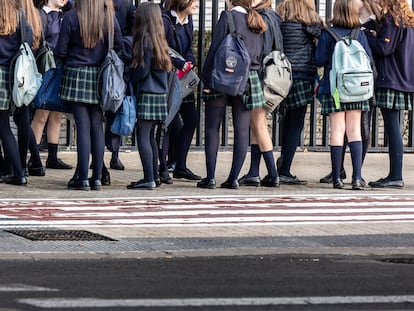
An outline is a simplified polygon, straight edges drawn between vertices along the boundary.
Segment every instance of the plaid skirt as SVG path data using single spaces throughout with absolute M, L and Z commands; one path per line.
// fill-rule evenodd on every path
M 375 106 L 379 108 L 385 108 L 397 110 L 412 110 L 412 105 L 414 98 L 414 93 L 405 92 L 399 91 L 392 89 L 381 88 L 377 88 L 375 92 L 376 101 L 375 102 Z
M 11 95 L 9 89 L 9 68 L 6 66 L 0 66 L 0 110 L 9 110 L 10 108 L 10 97 Z
M 153 120 L 164 121 L 168 114 L 167 99 L 167 94 L 158 94 L 142 92 L 137 99 L 136 109 L 136 113 L 137 119 L 146 120 Z
M 293 83 L 288 95 L 284 103 L 286 110 L 294 110 L 312 103 L 313 102 L 314 88 L 313 84 L 311 81 L 303 79 L 293 79 Z
M 347 111 L 351 110 L 355 110 L 368 111 L 370 110 L 369 101 L 370 100 L 360 101 L 362 102 L 345 103 L 341 103 L 340 105 L 340 109 L 337 109 L 334 102 L 333 97 L 329 94 L 323 93 L 325 94 L 319 94 L 318 98 L 321 104 L 321 114 L 323 115 L 327 115 L 333 112 Z
M 61 85 L 60 95 L 62 99 L 71 102 L 77 102 L 91 104 L 100 104 L 97 96 L 98 82 L 98 77 L 99 67 L 91 66 L 84 66 L 82 67 L 78 66 L 74 67 L 72 66 L 68 66 L 64 68 L 62 80 L 62 87 Z

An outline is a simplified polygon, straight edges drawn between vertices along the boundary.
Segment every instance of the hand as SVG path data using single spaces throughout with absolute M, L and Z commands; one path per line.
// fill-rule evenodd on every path
M 203 89 L 203 92 L 207 94 L 209 94 L 211 91 L 211 89 Z

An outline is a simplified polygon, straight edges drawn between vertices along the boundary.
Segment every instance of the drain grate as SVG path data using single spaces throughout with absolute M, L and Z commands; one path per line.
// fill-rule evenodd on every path
M 95 241 L 99 240 L 106 241 L 117 241 L 117 240 L 98 234 L 83 230 L 3 230 L 6 232 L 34 241 Z
M 382 262 L 389 263 L 406 264 L 414 264 L 414 258 L 388 258 L 384 259 L 379 260 Z

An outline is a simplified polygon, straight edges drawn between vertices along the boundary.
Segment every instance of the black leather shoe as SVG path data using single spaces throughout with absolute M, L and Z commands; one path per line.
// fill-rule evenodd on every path
M 110 167 L 111 169 L 120 170 L 124 170 L 125 168 L 124 166 L 120 160 L 121 159 L 111 159 L 110 162 Z
M 344 184 L 342 179 L 340 178 L 339 178 L 334 181 L 333 182 L 333 188 L 338 189 L 340 189 L 344 188 Z
M 28 170 L 28 174 L 31 176 L 45 176 L 46 172 L 45 171 L 45 167 L 43 166 L 39 167 L 35 167 L 29 166 L 27 170 Z
M 74 176 L 68 183 L 67 188 L 71 190 L 81 190 L 88 191 L 90 190 L 89 181 L 87 180 L 79 180 L 77 176 Z
M 27 185 L 27 181 L 26 177 L 8 176 L 4 178 L 3 179 L 2 181 L 7 184 L 23 186 L 25 186 Z
M 103 171 L 101 177 L 101 182 L 103 186 L 109 186 L 111 183 L 110 175 L 109 171 L 105 170 L 107 171 Z
M 281 175 L 279 176 L 280 180 L 281 185 L 282 184 L 299 185 L 305 185 L 308 183 L 304 180 L 301 180 L 295 176 L 289 176 Z
M 364 185 L 365 186 L 362 181 L 362 178 L 356 178 L 358 179 L 353 179 L 352 182 L 352 190 L 363 190 Z
M 332 172 L 320 179 L 320 183 L 332 183 L 333 181 L 332 176 Z M 340 173 L 340 178 L 342 179 L 346 179 L 346 174 L 345 170 L 342 170 Z
M 68 164 L 64 162 L 60 159 L 52 160 L 54 161 L 47 159 L 46 162 L 46 168 L 57 169 L 71 169 L 73 168 L 72 165 Z
M 148 182 L 144 180 L 140 180 L 136 182 L 132 182 L 128 185 L 127 186 L 128 189 L 137 189 L 152 190 L 156 188 L 156 184 L 155 181 L 150 181 Z
M 182 170 L 175 169 L 173 172 L 173 177 L 176 178 L 181 178 L 189 180 L 200 180 L 202 179 L 201 176 L 194 174 L 192 171 L 187 168 L 188 169 Z
M 245 175 L 239 179 L 238 182 L 240 186 L 253 186 L 257 187 L 260 186 L 260 178 L 259 176 L 255 176 L 251 177 L 247 175 Z
M 161 182 L 160 178 L 156 178 L 155 180 L 154 178 L 154 181 L 156 185 L 157 188 L 161 186 L 162 182 Z
M 279 187 L 280 185 L 280 178 L 278 177 L 273 177 L 269 175 L 267 175 L 260 181 L 261 186 L 266 187 Z
M 211 189 L 215 189 L 216 187 L 216 183 L 215 179 L 213 179 L 203 178 L 202 180 L 197 183 L 197 187 L 200 188 Z
M 101 190 L 102 185 L 101 180 L 97 179 L 96 179 L 92 177 L 93 178 L 89 178 L 89 183 L 91 191 L 92 190 L 97 190 L 97 191 Z
M 377 181 L 368 183 L 369 186 L 375 188 L 402 188 L 404 187 L 404 183 L 403 180 L 390 180 L 386 178 L 382 178 Z
M 230 180 L 226 180 L 225 182 L 221 184 L 221 188 L 232 189 L 239 189 L 239 185 L 237 180 L 236 179 L 231 181 Z
M 169 173 L 167 170 L 160 173 L 160 179 L 161 183 L 170 184 L 174 183 L 173 182 L 173 180 L 169 174 Z

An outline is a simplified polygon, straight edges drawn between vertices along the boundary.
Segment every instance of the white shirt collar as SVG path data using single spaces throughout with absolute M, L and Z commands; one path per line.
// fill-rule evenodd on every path
M 53 11 L 61 12 L 61 9 L 58 9 L 54 10 L 49 7 L 45 5 L 44 5 L 42 9 L 48 14 L 49 13 Z
M 244 8 L 240 6 L 236 6 L 232 8 L 231 11 L 236 11 L 242 13 L 247 14 L 247 10 Z
M 180 20 L 176 12 L 177 11 L 171 10 L 171 15 L 174 17 L 176 17 L 176 24 L 181 24 L 183 25 L 188 23 L 189 21 L 188 17 L 187 15 L 183 22 L 180 22 Z

